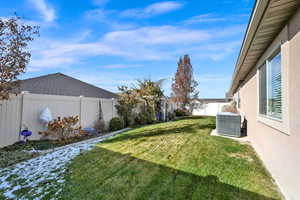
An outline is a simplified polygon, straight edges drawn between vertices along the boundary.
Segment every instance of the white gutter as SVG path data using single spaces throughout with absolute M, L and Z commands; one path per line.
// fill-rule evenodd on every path
M 238 75 L 243 65 L 245 59 L 248 53 L 248 51 L 252 43 L 258 28 L 260 24 L 266 10 L 270 2 L 270 0 L 256 0 L 254 8 L 251 15 L 249 24 L 248 24 L 246 33 L 244 37 L 242 45 L 240 51 L 239 56 L 237 60 L 232 80 L 231 86 L 229 92 L 232 96 L 234 92 L 235 92 L 239 85 Z

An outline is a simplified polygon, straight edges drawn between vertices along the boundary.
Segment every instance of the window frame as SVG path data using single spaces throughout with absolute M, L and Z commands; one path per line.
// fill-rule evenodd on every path
M 282 54 L 280 46 L 279 48 L 275 49 L 265 60 L 260 66 L 258 69 L 258 92 L 259 90 L 258 106 L 259 108 L 258 113 L 260 116 L 274 120 L 281 122 L 283 121 L 283 107 L 282 102 L 283 104 L 283 98 L 281 93 L 281 113 L 280 117 L 275 117 L 268 113 L 269 111 L 268 96 L 270 87 L 268 86 L 270 76 L 269 71 L 270 71 L 269 66 L 270 68 L 270 63 L 272 60 L 273 59 L 280 54 L 280 62 L 281 68 L 280 66 L 281 84 L 281 92 L 282 94 L 283 87 L 282 74 L 283 76 L 282 63 Z M 261 68 L 263 67 L 267 68 L 265 70 L 266 81 L 265 85 L 266 97 L 266 114 L 261 113 L 261 105 L 260 101 L 261 101 L 260 95 L 261 85 Z
M 285 39 L 286 30 L 285 29 L 273 43 L 266 51 L 263 55 L 258 62 L 256 66 L 257 78 L 257 121 L 267 126 L 275 129 L 284 134 L 290 135 L 290 128 L 289 105 L 289 86 L 290 84 L 288 80 L 289 73 L 288 64 L 289 66 L 288 58 L 289 44 L 284 43 Z M 276 118 L 266 115 L 260 113 L 260 69 L 264 64 L 267 65 L 267 61 L 277 55 L 279 51 L 281 55 L 281 78 L 282 96 L 281 102 L 282 110 L 281 119 Z

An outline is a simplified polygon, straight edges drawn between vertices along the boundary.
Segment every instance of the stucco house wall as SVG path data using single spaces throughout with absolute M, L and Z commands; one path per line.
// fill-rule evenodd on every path
M 244 82 L 239 88 L 235 94 L 240 96 L 240 105 L 239 110 L 243 117 L 247 118 L 248 124 L 248 135 L 251 142 L 263 161 L 265 165 L 272 175 L 287 199 L 294 200 L 300 199 L 300 110 L 300 23 L 300 8 L 286 25 L 281 32 L 258 61 L 256 67 L 248 75 Z M 283 118 L 282 122 L 272 120 L 261 117 L 258 113 L 258 76 L 257 69 L 279 43 L 281 45 L 282 63 L 282 84 L 283 92 L 282 96 L 283 106 Z

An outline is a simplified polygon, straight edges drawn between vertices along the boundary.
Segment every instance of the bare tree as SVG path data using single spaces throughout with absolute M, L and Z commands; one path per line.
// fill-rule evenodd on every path
M 193 69 L 190 61 L 190 57 L 187 55 L 185 55 L 183 60 L 181 57 L 178 63 L 178 65 L 177 72 L 176 72 L 174 81 L 172 85 L 172 91 L 173 91 L 172 95 L 172 99 L 183 109 L 185 109 L 189 104 L 191 107 L 192 101 L 192 99 L 197 97 L 199 92 L 195 89 L 198 85 L 198 83 L 194 80 L 193 75 Z
M 26 65 L 29 63 L 31 55 L 28 51 L 28 43 L 33 40 L 35 35 L 39 35 L 39 27 L 35 26 L 24 25 L 19 17 L 16 15 L 12 17 L 7 19 L 0 19 L 0 100 L 9 99 L 9 95 L 15 87 L 16 89 L 18 85 L 18 76 L 25 72 Z

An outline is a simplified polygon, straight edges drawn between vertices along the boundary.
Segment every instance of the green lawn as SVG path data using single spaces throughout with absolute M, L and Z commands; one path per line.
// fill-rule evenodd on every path
M 134 129 L 97 145 L 93 150 L 76 157 L 70 165 L 66 178 L 66 184 L 63 194 L 63 199 L 103 199 L 116 200 L 135 199 L 139 200 L 148 199 L 180 199 L 187 200 L 194 199 L 249 200 L 258 199 L 262 200 L 281 199 L 276 187 L 253 150 L 250 146 L 240 144 L 233 140 L 209 135 L 215 124 L 214 117 L 193 118 L 152 125 Z

